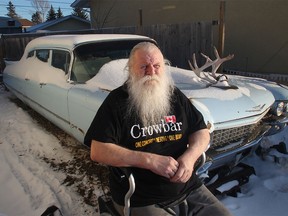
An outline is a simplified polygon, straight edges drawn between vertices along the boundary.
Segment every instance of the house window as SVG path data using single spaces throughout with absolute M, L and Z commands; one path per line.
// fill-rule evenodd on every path
M 8 26 L 15 26 L 15 20 L 8 20 Z

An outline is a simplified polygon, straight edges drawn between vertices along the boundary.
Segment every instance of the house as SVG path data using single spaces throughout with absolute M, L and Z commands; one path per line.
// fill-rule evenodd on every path
M 35 24 L 27 19 L 20 19 L 18 21 L 21 23 L 22 27 L 22 31 L 25 32 L 26 32 L 26 29 L 34 25 Z
M 225 68 L 247 72 L 272 73 L 279 73 L 288 74 L 287 70 L 288 66 L 287 56 L 288 50 L 288 21 L 287 16 L 288 4 L 288 0 L 263 0 L 259 1 L 251 0 L 228 0 L 224 1 L 218 0 L 159 0 L 155 1 L 133 0 L 92 0 L 76 0 L 70 5 L 73 7 L 86 8 L 90 8 L 90 16 L 92 28 L 115 27 L 139 25 L 168 24 L 182 23 L 202 21 L 209 21 L 216 23 L 223 17 L 225 26 L 224 55 L 231 53 L 235 54 L 234 60 L 225 63 Z M 219 33 L 219 25 L 214 25 L 213 30 L 214 46 L 218 47 Z M 220 17 L 220 6 L 224 4 L 226 6 L 222 9 L 224 16 Z
M 22 31 L 22 24 L 16 19 L 8 17 L 2 17 L 1 15 L 0 20 L 0 34 L 6 34 L 21 33 Z
M 33 26 L 26 29 L 26 32 L 29 33 L 35 32 L 52 31 L 56 31 L 75 30 L 79 30 L 90 29 L 91 27 L 90 21 L 88 21 L 86 20 L 73 15 L 69 15 L 64 17 L 49 21 L 44 22 Z

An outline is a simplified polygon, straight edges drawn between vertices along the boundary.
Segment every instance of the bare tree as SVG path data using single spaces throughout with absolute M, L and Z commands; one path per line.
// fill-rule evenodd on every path
M 48 0 L 31 0 L 31 5 L 34 7 L 36 11 L 40 13 L 43 21 L 46 19 L 44 19 L 46 12 L 50 9 L 50 5 Z

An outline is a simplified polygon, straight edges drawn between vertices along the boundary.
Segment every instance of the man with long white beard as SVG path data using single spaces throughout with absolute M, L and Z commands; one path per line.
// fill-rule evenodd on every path
M 207 148 L 210 140 L 209 132 L 201 114 L 181 91 L 174 86 L 171 76 L 165 69 L 165 59 L 157 46 L 148 42 L 143 42 L 138 44 L 132 49 L 127 66 L 129 73 L 127 81 L 120 87 L 111 92 L 100 107 L 85 137 L 85 144 L 91 147 L 91 160 L 110 165 L 110 187 L 114 205 L 118 212 L 123 215 L 124 198 L 128 188 L 128 182 L 119 177 L 119 167 L 127 167 L 132 170 L 136 185 L 136 189 L 131 198 L 131 216 L 148 216 L 171 215 L 164 206 L 175 203 L 172 209 L 179 216 L 179 204 L 182 200 L 186 200 L 188 204 L 188 215 L 227 216 L 231 215 L 218 199 L 204 186 L 193 171 L 196 161 Z

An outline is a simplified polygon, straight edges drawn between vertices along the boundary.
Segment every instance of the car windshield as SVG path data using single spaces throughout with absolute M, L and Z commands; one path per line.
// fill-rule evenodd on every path
M 72 68 L 70 80 L 80 83 L 84 83 L 96 75 L 102 66 L 107 63 L 113 60 L 119 59 L 128 58 L 131 50 L 136 44 L 143 41 L 135 40 L 126 40 L 121 41 L 113 41 L 105 42 L 89 43 L 81 45 L 75 48 L 74 53 L 74 60 Z

